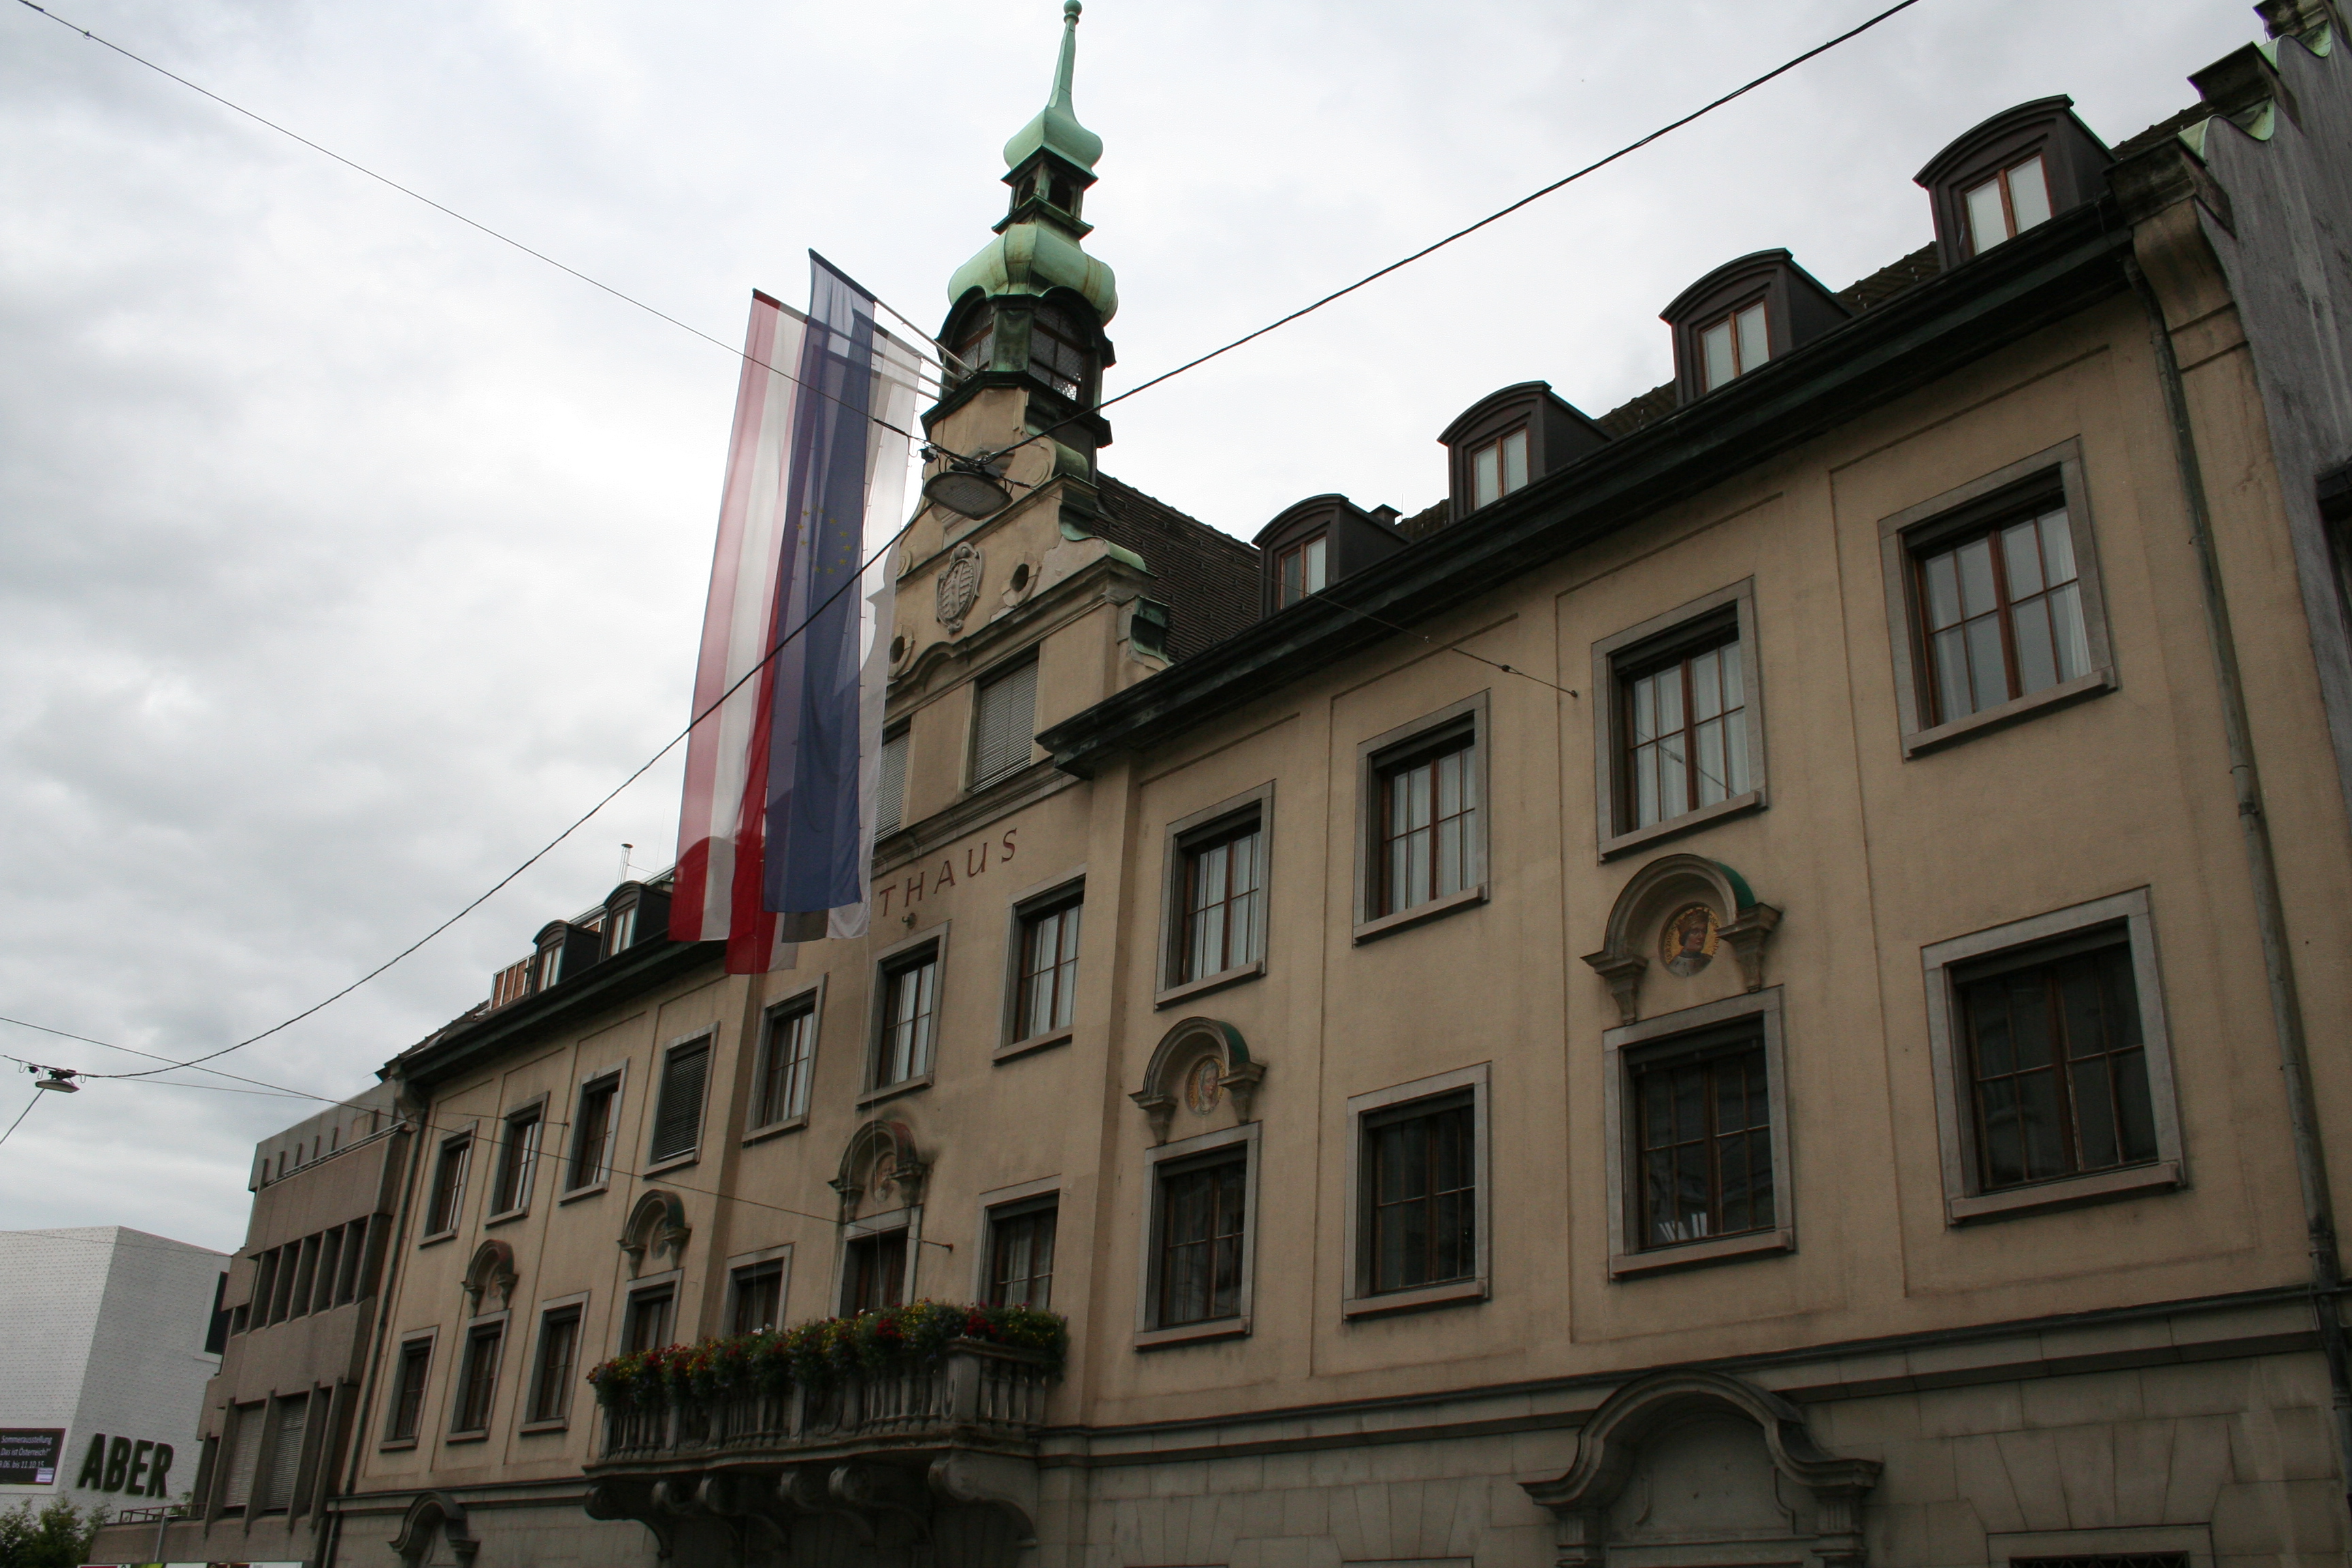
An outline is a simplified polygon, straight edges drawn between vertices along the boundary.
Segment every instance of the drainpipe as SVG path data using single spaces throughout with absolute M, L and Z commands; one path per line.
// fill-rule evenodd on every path
M 2336 1455 L 2348 1508 L 2352 1508 L 2352 1364 L 2338 1307 L 2342 1271 L 2330 1187 L 2311 1084 L 2307 1043 L 2279 885 L 2275 854 L 2263 805 L 2239 662 L 2184 383 L 2160 300 L 2134 257 L 2126 256 L 2123 264 L 2147 313 L 2190 525 L 2224 724 L 2225 742 L 2252 883 L 2273 1026 L 2280 1052 L 2291 1138 L 2305 1217 L 2316 1332 L 2331 1384 Z

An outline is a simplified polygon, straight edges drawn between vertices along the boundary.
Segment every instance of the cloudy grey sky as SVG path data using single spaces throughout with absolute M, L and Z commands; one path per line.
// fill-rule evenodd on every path
M 731 356 L 409 201 L 83 39 L 12 0 L 0 3 L 0 1013 L 160 1053 L 205 1052 L 308 1005 L 428 930 L 582 811 L 683 723 L 736 370 Z M 1003 204 L 998 147 L 1042 102 L 1059 26 L 1057 0 L 629 5 L 605 0 L 420 0 L 394 6 L 242 0 L 56 0 L 54 11 L 724 340 L 739 341 L 750 289 L 802 300 L 812 246 L 926 323 Z M 1834 289 L 1925 242 L 1929 213 L 1909 175 L 1959 131 L 2013 102 L 2063 90 L 2112 142 L 2190 102 L 2184 75 L 2261 33 L 2242 0 L 1925 0 L 1894 21 L 1738 104 L 1334 309 L 1118 409 L 1107 469 L 1237 534 L 1324 489 L 1413 510 L 1442 492 L 1438 429 L 1486 391 L 1536 376 L 1596 415 L 1668 376 L 1662 304 L 1723 259 L 1780 245 Z M 1276 315 L 1543 184 L 1871 14 L 1879 0 L 1092 0 L 1081 32 L 1077 110 L 1106 141 L 1089 248 L 1118 270 L 1116 391 Z M 250 1142 L 309 1112 L 306 1102 L 145 1083 L 46 1097 L 0 1153 L 0 1226 L 125 1224 L 226 1249 L 242 1238 Z M 378 983 L 222 1066 L 304 1089 L 352 1093 L 388 1056 L 475 1001 L 542 921 L 601 898 L 629 839 L 643 868 L 669 862 L 678 773 L 667 764 L 487 908 Z M 0 1025 L 0 1051 L 101 1071 L 143 1063 Z M 0 1124 L 32 1094 L 16 1074 L 0 1079 Z

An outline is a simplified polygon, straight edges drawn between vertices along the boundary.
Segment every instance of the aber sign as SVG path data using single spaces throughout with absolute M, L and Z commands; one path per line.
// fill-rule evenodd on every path
M 75 1483 L 77 1488 L 138 1496 L 168 1497 L 166 1479 L 174 1452 L 171 1445 L 144 1439 L 135 1440 L 120 1436 L 110 1438 L 103 1434 L 93 1434 Z

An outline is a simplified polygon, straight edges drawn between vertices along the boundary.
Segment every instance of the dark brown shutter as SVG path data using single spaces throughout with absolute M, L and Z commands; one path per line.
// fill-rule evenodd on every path
M 656 1163 L 690 1152 L 698 1146 L 700 1117 L 709 1049 L 706 1041 L 677 1048 L 665 1061 L 649 1158 Z

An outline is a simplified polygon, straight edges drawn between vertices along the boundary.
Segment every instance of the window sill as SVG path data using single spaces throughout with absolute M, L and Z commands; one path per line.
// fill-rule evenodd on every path
M 486 1442 L 489 1435 L 487 1429 L 476 1429 L 464 1432 L 455 1432 L 446 1435 L 443 1440 L 444 1447 L 474 1444 Z
M 1973 1221 L 2049 1211 L 2176 1190 L 2185 1184 L 2179 1161 L 2159 1161 L 2153 1163 L 1947 1199 L 1948 1222 L 1957 1226 Z
M 1612 1279 L 1633 1278 L 1790 1252 L 1795 1248 L 1793 1230 L 1786 1227 L 1670 1246 L 1612 1258 L 1609 1269 Z
M 413 1450 L 418 1447 L 418 1438 L 413 1437 L 390 1438 L 381 1441 L 378 1446 L 379 1452 L 393 1452 Z
M 1074 1028 L 1064 1028 L 1033 1036 L 1000 1046 L 992 1054 L 992 1062 L 1002 1063 L 1068 1044 L 1074 1037 Z
M 1906 760 L 1971 737 L 1984 731 L 2000 728 L 2054 708 L 2069 705 L 2115 689 L 2117 683 L 2112 669 L 2102 668 L 2042 691 L 1932 728 L 1907 734 L 1902 739 Z
M 1489 899 L 1489 884 L 1481 884 L 1354 926 L 1351 942 L 1360 945 L 1465 909 L 1485 904 Z
M 645 1177 L 691 1166 L 699 1160 L 699 1147 L 692 1151 L 648 1164 L 638 1175 Z
M 562 1194 L 557 1200 L 560 1205 L 567 1205 L 573 1202 L 602 1194 L 608 1190 L 608 1184 L 604 1182 L 597 1183 L 572 1189 Z
M 1251 1318 L 1245 1313 L 1236 1317 L 1218 1319 L 1174 1327 L 1140 1331 L 1134 1336 L 1134 1348 L 1140 1351 L 1189 1343 L 1244 1337 L 1251 1333 Z
M 566 1432 L 569 1428 L 568 1417 L 557 1417 L 521 1423 L 518 1427 L 518 1434 L 523 1436 L 541 1435 Z
M 856 1102 L 858 1109 L 863 1109 L 909 1094 L 927 1089 L 933 1084 L 933 1074 L 928 1072 L 919 1076 L 870 1090 L 861 1096 Z
M 804 1130 L 809 1124 L 809 1116 L 804 1113 L 798 1116 L 752 1128 L 746 1131 L 740 1142 L 746 1147 L 771 1140 L 787 1133 Z
M 1244 981 L 1263 976 L 1265 972 L 1265 960 L 1260 959 L 1248 965 L 1239 966 L 1155 993 L 1153 1003 L 1155 1009 L 1162 1009 Z
M 455 1239 L 459 1233 L 455 1227 L 422 1236 L 416 1244 L 420 1249 L 449 1241 Z
M 1710 826 L 1723 819 L 1763 809 L 1768 804 L 1767 790 L 1761 786 L 1659 823 L 1605 838 L 1600 846 L 1599 858 L 1604 861 L 1667 838 Z
M 485 1230 L 529 1216 L 530 1209 L 526 1206 L 486 1216 L 483 1223 Z
M 1484 1278 L 1476 1278 L 1349 1299 L 1342 1302 L 1343 1320 L 1352 1321 L 1413 1311 L 1443 1306 L 1481 1302 L 1490 1298 L 1490 1282 Z

